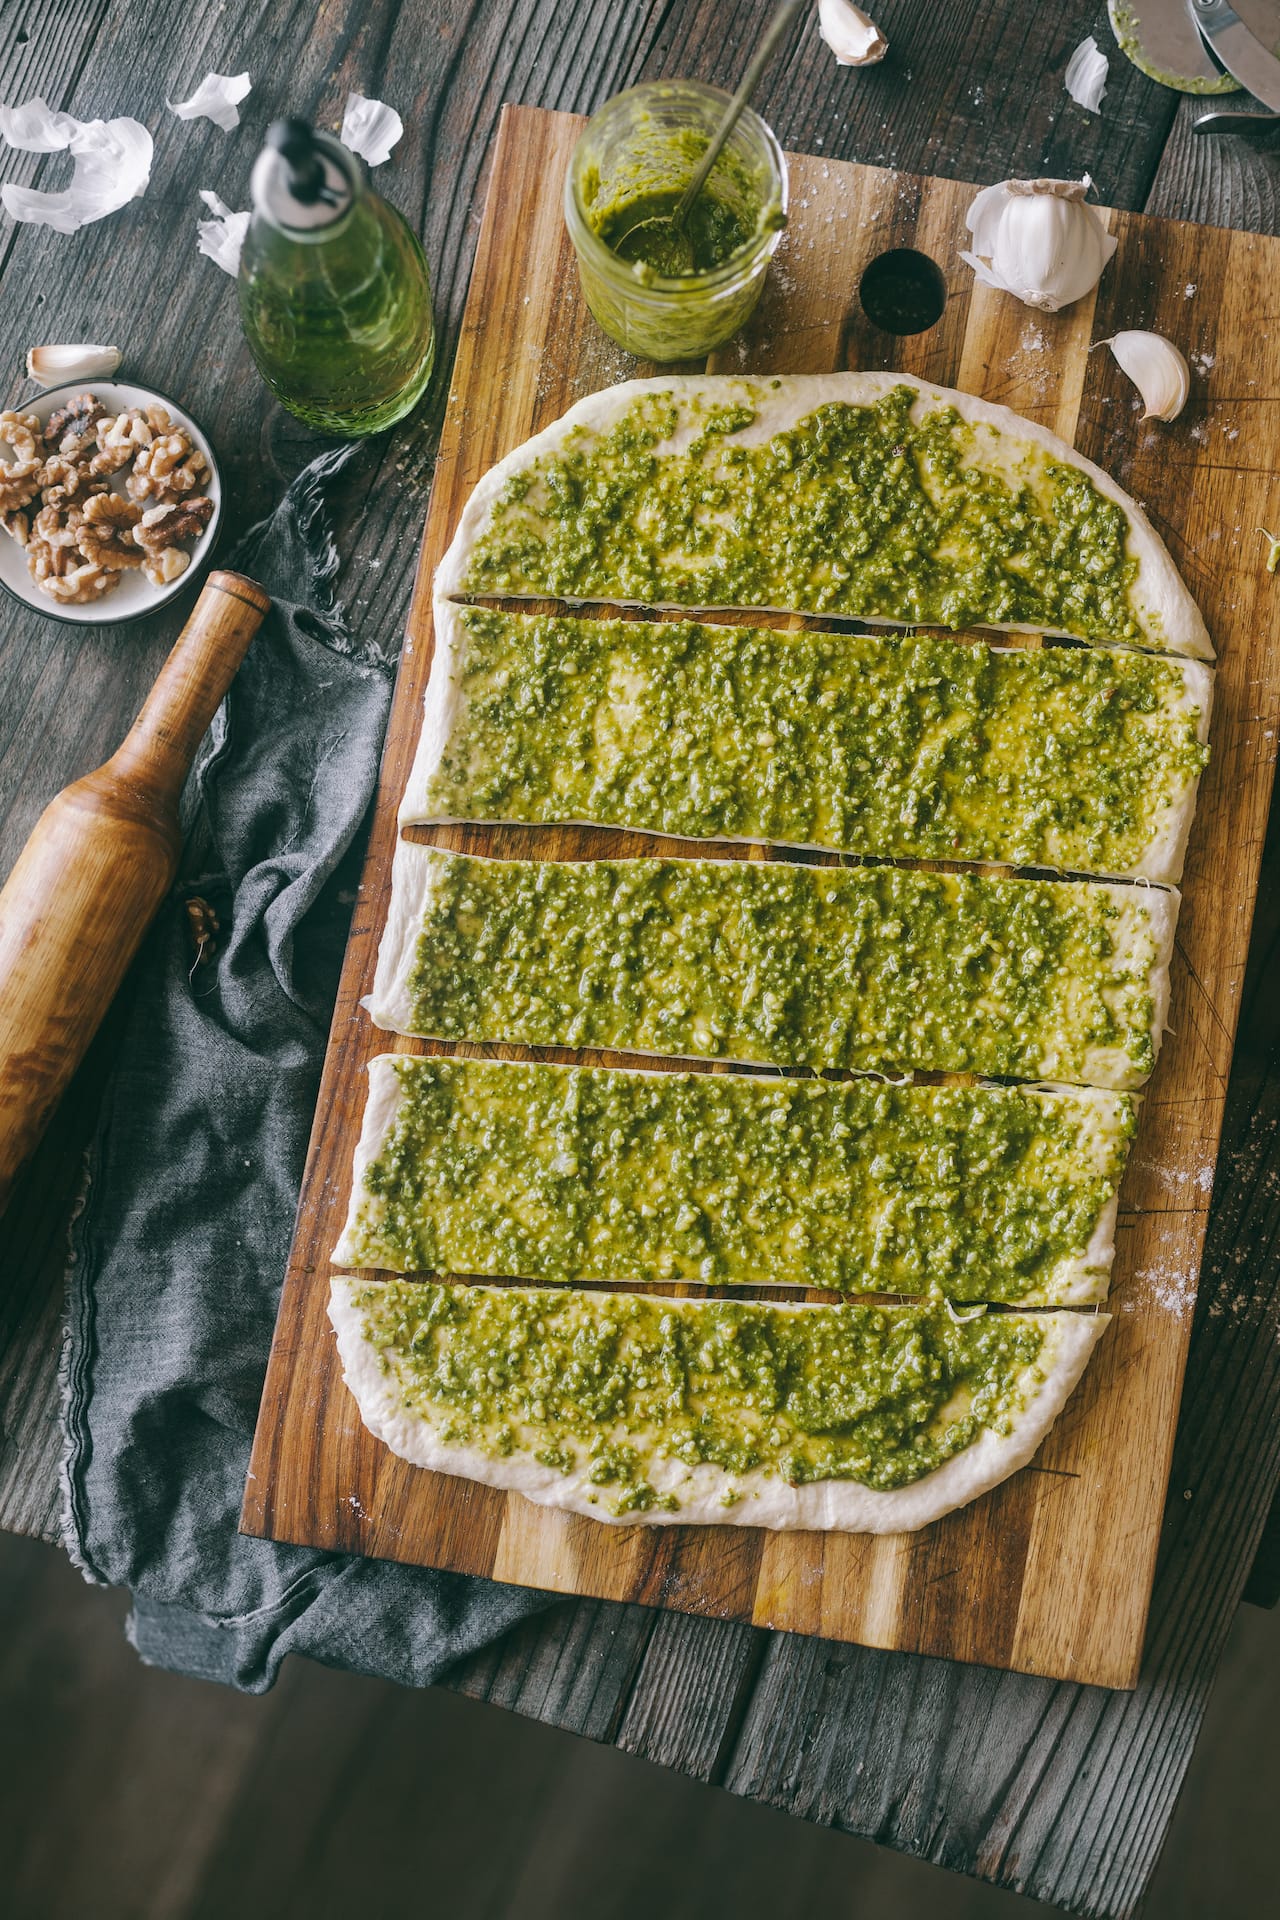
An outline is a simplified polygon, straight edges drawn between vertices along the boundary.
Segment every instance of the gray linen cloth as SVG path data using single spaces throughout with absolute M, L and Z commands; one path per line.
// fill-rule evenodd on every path
M 231 561 L 271 590 L 276 601 L 201 749 L 184 797 L 185 849 L 178 884 L 159 914 L 132 976 L 120 1053 L 90 1152 L 86 1201 L 73 1227 L 64 1358 L 64 1511 L 67 1549 L 90 1579 L 132 1589 L 130 1637 L 145 1661 L 258 1692 L 270 1687 L 286 1652 L 419 1685 L 548 1601 L 548 1597 L 478 1579 L 332 1555 L 245 1538 L 236 1531 L 244 1479 L 390 698 L 393 661 L 353 639 L 332 588 L 338 562 L 329 529 L 325 491 L 358 448 L 323 455 L 300 475 L 275 513 L 246 536 Z M 222 924 L 215 957 L 194 965 L 183 902 L 195 894 L 210 903 Z

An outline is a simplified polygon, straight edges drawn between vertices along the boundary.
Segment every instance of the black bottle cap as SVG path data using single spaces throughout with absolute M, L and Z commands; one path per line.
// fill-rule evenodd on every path
M 325 169 L 311 125 L 302 119 L 288 118 L 272 122 L 266 133 L 266 145 L 279 153 L 288 166 L 288 183 L 291 194 L 302 205 L 311 205 L 327 197 Z

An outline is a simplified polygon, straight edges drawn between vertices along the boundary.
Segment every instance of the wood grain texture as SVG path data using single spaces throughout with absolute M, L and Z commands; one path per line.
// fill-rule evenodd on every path
M 504 117 L 436 473 L 419 578 L 389 734 L 377 818 L 342 986 L 245 1507 L 245 1528 L 275 1537 L 489 1574 L 495 1578 L 1121 1687 L 1136 1683 L 1271 784 L 1280 681 L 1262 640 L 1266 575 L 1251 530 L 1280 507 L 1266 468 L 1269 377 L 1249 328 L 1266 274 L 1280 269 L 1280 245 L 1117 214 L 1118 256 L 1097 297 L 1058 316 L 1037 316 L 981 286 L 955 261 L 971 188 L 794 156 L 793 220 L 759 313 L 744 337 L 713 358 L 714 371 L 821 371 L 839 364 L 901 368 L 1015 407 L 1072 438 L 1147 503 L 1199 600 L 1221 653 L 1213 753 L 1185 883 L 1171 1035 L 1150 1091 L 1122 1201 L 1112 1329 L 1034 1466 L 974 1505 L 913 1537 L 776 1535 L 758 1530 L 608 1528 L 467 1482 L 413 1471 L 366 1434 L 340 1382 L 326 1318 L 328 1257 L 344 1214 L 369 1058 L 389 1044 L 361 1013 L 387 905 L 396 806 L 415 745 L 430 656 L 430 578 L 471 488 L 490 464 L 602 381 L 628 372 L 585 314 L 560 216 L 558 186 L 579 121 L 520 108 Z M 1174 332 L 1194 260 L 1200 320 L 1215 340 L 1215 365 L 1182 421 L 1165 433 L 1137 425 L 1128 388 L 1109 356 L 1088 354 L 1090 340 L 1136 324 Z M 869 328 L 849 294 L 864 263 L 886 245 L 919 244 L 951 268 L 946 320 L 930 333 L 900 342 Z M 460 828 L 430 837 L 475 852 L 513 851 L 511 830 Z M 545 854 L 614 849 L 607 833 L 555 829 L 538 843 Z

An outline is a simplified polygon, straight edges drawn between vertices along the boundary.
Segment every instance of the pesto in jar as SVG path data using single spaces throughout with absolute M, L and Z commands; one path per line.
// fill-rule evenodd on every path
M 887 1070 L 926 1069 L 1126 1087 L 1139 1086 L 1154 1066 L 1153 978 L 1161 959 L 1152 912 L 1169 901 L 1159 890 L 878 867 L 818 867 L 779 861 L 602 860 L 571 863 L 479 859 L 430 849 L 402 848 L 403 872 L 421 878 L 426 903 L 407 971 L 407 1031 L 442 1038 L 608 1048 L 775 1065 Z
M 463 588 L 474 595 L 525 595 L 696 608 L 754 607 L 942 626 L 1013 625 L 1101 641 L 1156 644 L 1130 603 L 1138 564 L 1129 551 L 1126 513 L 1084 474 L 1038 446 L 966 422 L 950 404 L 930 404 L 914 419 L 919 393 L 904 383 L 863 406 L 833 401 L 763 439 L 750 436 L 758 408 L 746 402 L 683 402 L 663 390 L 640 394 L 613 424 L 597 432 L 575 426 L 555 451 L 539 455 L 506 482 L 470 555 Z M 753 383 L 763 404 L 769 383 Z
M 764 1080 L 733 1074 L 641 1073 L 483 1060 L 384 1056 L 373 1064 L 371 1092 L 389 1077 L 399 1084 L 400 1104 L 365 1173 L 355 1226 L 340 1250 L 344 1263 L 361 1268 L 508 1276 L 559 1282 L 684 1280 L 717 1286 L 762 1283 L 909 1295 L 935 1291 L 960 1301 L 1049 1302 L 1105 1290 L 1106 1266 L 1085 1267 L 1091 1237 L 1119 1182 L 1135 1122 L 1129 1096 L 987 1087 L 927 1087 L 858 1081 Z
M 460 696 L 451 732 L 424 792 L 413 795 L 418 818 L 593 823 L 676 835 L 786 842 L 864 854 L 942 858 L 1176 880 L 1162 837 L 1207 760 L 1198 702 L 1209 683 L 1206 668 L 1117 649 L 999 649 L 924 635 L 847 635 L 674 622 L 604 621 L 458 608 L 459 649 L 450 669 Z
M 847 1305 L 792 1310 L 760 1302 L 681 1300 L 624 1294 L 392 1282 L 355 1287 L 352 1300 L 404 1413 L 427 1420 L 442 1443 L 502 1459 L 524 1457 L 563 1476 L 578 1475 L 599 1491 L 601 1510 L 615 1516 L 681 1507 L 680 1482 L 705 1464 L 731 1477 L 758 1473 L 796 1485 L 847 1479 L 883 1491 L 911 1485 L 988 1433 L 1005 1434 L 1041 1381 L 1047 1326 L 1030 1315 L 983 1314 L 960 1321 L 938 1302 L 904 1309 Z

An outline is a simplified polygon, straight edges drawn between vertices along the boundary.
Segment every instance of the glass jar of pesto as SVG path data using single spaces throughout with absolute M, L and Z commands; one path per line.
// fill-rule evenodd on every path
M 687 217 L 684 240 L 673 231 L 672 216 L 729 102 L 730 95 L 696 81 L 666 80 L 642 84 L 611 99 L 591 118 L 572 154 L 565 181 L 564 216 L 578 259 L 584 295 L 597 322 L 621 347 L 642 358 L 665 362 L 701 359 L 742 327 L 754 308 L 786 218 L 788 182 L 785 158 L 769 126 L 746 108 Z

